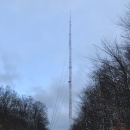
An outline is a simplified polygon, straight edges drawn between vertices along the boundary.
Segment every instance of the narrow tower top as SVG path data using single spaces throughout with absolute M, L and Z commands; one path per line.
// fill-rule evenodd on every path
M 71 9 L 70 11 L 70 22 L 71 20 Z

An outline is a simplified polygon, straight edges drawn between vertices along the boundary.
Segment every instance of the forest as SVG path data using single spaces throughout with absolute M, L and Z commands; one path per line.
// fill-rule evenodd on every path
M 119 18 L 121 19 L 115 24 L 120 27 L 123 31 L 123 34 L 121 34 L 121 39 L 123 39 L 119 42 L 116 38 L 113 43 L 111 43 L 106 40 L 102 40 L 102 46 L 101 48 L 97 46 L 96 45 L 97 49 L 102 50 L 105 55 L 104 57 L 102 56 L 98 53 L 96 58 L 90 58 L 94 63 L 94 68 L 91 73 L 90 76 L 90 81 L 82 91 L 79 95 L 80 101 L 78 104 L 77 113 L 77 117 L 73 119 L 73 125 L 71 126 L 71 130 L 130 130 L 130 5 L 126 8 L 128 9 L 124 16 Z
M 47 110 L 46 106 L 42 103 L 38 101 L 35 101 L 31 98 L 33 97 L 22 95 L 24 96 L 18 96 L 18 95 L 14 90 L 9 87 L 3 88 L 5 87 L 0 87 L 0 130 L 47 130 L 48 128 L 48 123 Z

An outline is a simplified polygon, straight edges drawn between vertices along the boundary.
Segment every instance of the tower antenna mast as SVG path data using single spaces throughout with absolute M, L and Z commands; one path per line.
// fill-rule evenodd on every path
M 72 49 L 71 45 L 72 47 L 71 40 L 71 10 L 70 13 L 70 17 L 69 30 L 69 127 L 71 127 L 72 121 Z

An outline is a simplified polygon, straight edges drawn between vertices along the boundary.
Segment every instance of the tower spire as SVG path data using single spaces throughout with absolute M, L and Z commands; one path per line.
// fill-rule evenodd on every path
M 71 45 L 72 47 L 71 42 L 71 10 L 70 13 L 70 17 L 69 30 L 69 126 L 70 124 L 69 128 L 71 126 L 72 122 L 72 49 Z

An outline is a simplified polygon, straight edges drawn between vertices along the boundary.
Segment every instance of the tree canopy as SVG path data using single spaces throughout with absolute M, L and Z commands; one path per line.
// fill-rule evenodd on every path
M 48 122 L 47 111 L 46 106 L 42 103 L 38 101 L 34 101 L 31 97 L 25 96 L 18 96 L 18 95 L 14 90 L 9 87 L 3 88 L 5 87 L 0 87 L 0 130 L 48 130 Z
M 73 121 L 73 125 L 71 126 L 71 130 L 122 130 L 126 130 L 130 129 L 130 34 L 130 16 L 129 18 L 130 12 L 130 7 L 129 5 L 129 9 L 124 18 L 121 18 L 121 22 L 117 24 L 119 25 L 125 30 L 124 35 L 121 35 L 124 39 L 121 44 L 118 44 L 117 40 L 115 40 L 113 45 L 109 43 L 106 42 L 108 41 L 102 41 L 103 47 L 99 48 L 105 53 L 106 57 L 104 58 L 98 55 L 97 59 L 94 60 L 98 63 L 97 64 L 90 77 L 91 79 L 91 83 L 86 86 L 80 94 L 80 101 L 78 104 L 79 107 L 77 111 L 77 116 Z

